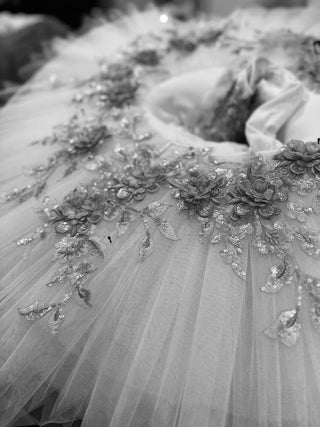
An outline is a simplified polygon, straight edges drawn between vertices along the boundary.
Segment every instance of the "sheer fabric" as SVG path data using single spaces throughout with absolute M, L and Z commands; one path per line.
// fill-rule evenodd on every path
M 55 422 L 67 425 L 80 418 L 84 427 L 171 427 L 316 427 L 319 423 L 320 373 L 320 337 L 310 324 L 307 311 L 302 312 L 303 336 L 293 349 L 266 338 L 263 332 L 282 310 L 290 309 L 294 300 L 294 290 L 286 286 L 279 294 L 264 295 L 260 288 L 275 259 L 257 253 L 246 242 L 243 259 L 247 274 L 245 282 L 236 276 L 220 257 L 218 247 L 198 240 L 198 224 L 172 208 L 167 217 L 179 236 L 178 242 L 164 239 L 157 230 L 151 230 L 156 251 L 142 263 L 136 261 L 143 226 L 132 224 L 124 236 L 116 237 L 113 222 L 105 222 L 100 232 L 113 239 L 90 284 L 92 307 L 87 309 L 77 303 L 70 303 L 65 320 L 57 336 L 50 335 L 44 318 L 32 324 L 17 316 L 17 308 L 37 300 L 57 299 L 67 291 L 67 286 L 51 288 L 46 287 L 56 269 L 51 256 L 56 237 L 51 236 L 36 244 L 30 251 L 19 248 L 13 243 L 36 228 L 40 221 L 33 210 L 37 203 L 30 199 L 23 204 L 1 206 L 0 368 L 0 419 L 3 426 L 27 425 L 34 421 L 31 410 L 42 407 L 40 424 Z M 47 136 L 56 124 L 67 121 L 74 111 L 70 101 L 75 90 L 70 86 L 48 91 L 43 84 L 44 78 L 55 72 L 64 80 L 86 77 L 95 72 L 94 58 L 103 53 L 112 55 L 134 35 L 143 21 L 145 32 L 160 25 L 157 11 L 145 15 L 133 15 L 120 25 L 110 24 L 92 31 L 88 36 L 62 47 L 60 56 L 43 70 L 30 85 L 30 93 L 22 92 L 1 113 L 1 185 L 4 191 L 24 183 L 21 165 L 40 162 L 55 147 L 27 145 L 32 141 Z M 293 138 L 314 139 L 317 128 L 314 112 L 320 97 L 304 89 L 296 79 L 283 72 L 286 78 L 280 86 L 266 80 L 259 85 L 261 105 L 249 119 L 246 130 L 250 149 L 230 141 L 215 146 L 218 160 L 231 162 L 231 169 L 248 157 L 250 151 L 261 151 L 268 158 L 283 142 Z M 164 84 L 153 92 L 147 87 L 146 104 L 148 121 L 158 131 L 152 142 L 160 147 L 170 140 L 173 151 L 189 144 L 205 148 L 209 144 L 175 124 L 182 105 L 168 106 L 165 94 L 174 90 L 178 101 L 187 100 L 182 106 L 188 121 L 201 103 L 201 92 L 210 101 L 215 101 L 215 88 L 224 73 L 221 69 L 211 70 L 215 65 L 228 67 L 234 58 L 232 53 L 217 49 L 213 56 L 204 51 L 180 64 L 169 63 L 173 76 L 180 76 L 181 70 L 193 73 Z M 58 173 L 50 178 L 47 192 L 53 200 L 59 201 L 78 184 L 87 180 L 89 175 L 84 169 L 62 180 Z M 277 16 L 279 25 L 293 26 L 300 22 L 294 12 L 269 13 L 265 22 L 272 26 Z M 308 274 L 320 277 L 319 264 L 294 248 L 299 263 Z M 169 189 L 163 189 L 143 203 L 159 200 L 172 203 Z M 116 138 L 104 147 L 103 154 L 110 157 Z M 316 15 L 310 10 L 305 16 L 305 27 L 311 28 L 310 22 Z M 311 216 L 308 224 L 319 231 L 319 217 Z M 217 77 L 211 91 L 206 84 L 214 73 Z M 207 70 L 198 74 L 194 72 L 205 61 Z M 199 79 L 203 82 L 203 92 L 197 90 Z M 167 125 L 168 113 L 174 123 Z M 262 19 L 256 11 L 255 20 Z M 282 215 L 279 220 L 290 221 Z

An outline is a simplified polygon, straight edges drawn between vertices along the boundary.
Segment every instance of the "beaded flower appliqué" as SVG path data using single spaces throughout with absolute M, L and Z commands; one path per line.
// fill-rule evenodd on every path
M 169 188 L 180 212 L 199 222 L 199 240 L 209 239 L 212 245 L 221 245 L 220 254 L 236 275 L 245 281 L 246 275 L 241 259 L 247 245 L 252 245 L 261 255 L 273 255 L 278 260 L 271 267 L 261 291 L 272 294 L 290 285 L 295 287 L 296 299 L 292 308 L 280 313 L 274 325 L 264 330 L 267 337 L 276 338 L 289 347 L 297 343 L 301 332 L 300 313 L 304 293 L 309 294 L 311 320 L 316 329 L 320 331 L 320 279 L 310 276 L 299 268 L 292 246 L 295 241 L 307 255 L 320 257 L 320 234 L 307 225 L 309 216 L 320 212 L 320 172 L 318 168 L 320 149 L 319 144 L 291 141 L 275 157 L 273 161 L 267 163 L 258 155 L 253 156 L 247 164 L 239 165 L 218 164 L 214 159 L 210 150 L 199 151 L 192 149 L 176 154 L 168 160 L 164 158 L 151 146 L 138 144 L 134 150 L 116 148 L 118 167 L 102 161 L 99 167 L 99 178 L 67 195 L 61 204 L 49 207 L 47 200 L 41 212 L 46 218 L 47 227 L 52 227 L 59 239 L 55 246 L 55 256 L 61 265 L 47 286 L 52 286 L 70 282 L 71 289 L 62 301 L 47 303 L 40 301 L 19 309 L 20 314 L 31 321 L 52 313 L 49 324 L 52 333 L 56 334 L 64 318 L 64 307 L 74 295 L 90 305 L 90 291 L 83 284 L 97 267 L 90 259 L 104 256 L 107 238 L 102 238 L 97 231 L 100 222 L 116 220 L 117 236 L 123 235 L 134 221 L 141 220 L 146 234 L 141 239 L 137 260 L 142 262 L 153 253 L 154 247 L 150 230 L 150 220 L 154 223 L 164 237 L 173 241 L 179 238 L 165 215 L 171 204 L 157 200 L 139 209 L 139 202 L 147 199 L 148 193 L 155 193 L 162 187 Z M 311 202 L 306 207 L 305 199 Z M 286 217 L 293 219 L 289 224 Z
M 24 187 L 15 189 L 7 193 L 1 194 L 2 200 L 6 202 L 16 201 L 20 203 L 32 197 L 39 197 L 45 189 L 49 178 L 60 166 L 65 166 L 63 177 L 67 176 L 75 171 L 80 163 L 97 153 L 99 145 L 103 144 L 109 139 L 112 134 L 106 125 L 102 124 L 100 118 L 89 119 L 82 123 L 77 114 L 71 118 L 68 124 L 57 126 L 55 130 L 51 136 L 35 142 L 34 144 L 39 143 L 44 145 L 55 144 L 60 145 L 61 148 L 55 152 L 47 159 L 46 163 L 35 165 L 25 171 L 26 175 L 32 177 L 33 181 Z
M 309 216 L 320 213 L 320 145 L 291 140 L 270 162 L 265 162 L 259 155 L 254 156 L 245 164 L 216 163 L 211 149 L 176 152 L 165 158 L 161 152 L 144 142 L 153 136 L 149 132 L 139 134 L 136 129 L 137 118 L 134 114 L 129 121 L 124 115 L 136 109 L 140 111 L 139 104 L 145 76 L 161 69 L 164 57 L 172 51 L 182 56 L 194 51 L 200 44 L 213 44 L 220 38 L 224 28 L 205 26 L 187 34 L 169 30 L 160 37 L 152 36 L 138 38 L 111 63 L 101 63 L 99 74 L 83 82 L 81 89 L 72 101 L 82 109 L 89 100 L 90 107 L 98 107 L 97 118 L 83 126 L 74 119 L 66 126 L 58 128 L 56 133 L 45 143 L 59 142 L 63 147 L 49 159 L 47 164 L 33 167 L 29 173 L 36 178 L 34 184 L 7 194 L 4 199 L 22 201 L 33 195 L 37 196 L 42 192 L 51 173 L 63 163 L 67 163 L 66 176 L 75 169 L 79 160 L 93 157 L 99 146 L 111 136 L 124 135 L 133 140 L 134 150 L 119 146 L 115 148 L 113 161 L 109 162 L 99 155 L 95 158 L 93 171 L 97 178 L 71 192 L 58 204 L 52 204 L 47 197 L 38 212 L 44 219 L 44 225 L 16 243 L 28 247 L 46 237 L 50 230 L 55 233 L 57 239 L 54 249 L 54 258 L 58 264 L 57 270 L 46 286 L 55 287 L 68 283 L 71 287 L 61 300 L 52 302 L 38 301 L 17 310 L 21 316 L 31 321 L 49 315 L 49 330 L 56 335 L 64 320 L 67 304 L 74 298 L 87 307 L 91 306 L 91 293 L 87 283 L 98 266 L 98 259 L 106 256 L 106 248 L 113 238 L 103 235 L 103 221 L 116 221 L 115 228 L 117 236 L 123 236 L 134 221 L 141 221 L 144 231 L 137 252 L 137 262 L 144 262 L 155 250 L 151 231 L 152 223 L 164 237 L 175 243 L 179 238 L 165 214 L 172 205 L 159 200 L 149 203 L 148 196 L 163 188 L 169 190 L 179 212 L 199 222 L 199 240 L 218 246 L 223 259 L 241 279 L 246 280 L 246 272 L 241 262 L 249 244 L 262 255 L 276 258 L 260 290 L 273 295 L 287 285 L 295 287 L 295 300 L 291 308 L 281 312 L 273 325 L 265 329 L 265 334 L 289 346 L 296 344 L 301 334 L 301 310 L 304 294 L 309 295 L 311 322 L 320 332 L 320 279 L 311 276 L 300 269 L 292 247 L 297 244 L 306 255 L 320 257 L 320 233 L 309 226 Z M 107 112 L 116 121 L 120 121 L 120 129 L 109 130 L 102 115 Z

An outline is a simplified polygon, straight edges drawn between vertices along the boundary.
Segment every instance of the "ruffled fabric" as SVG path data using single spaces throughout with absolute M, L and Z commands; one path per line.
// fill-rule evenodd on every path
M 0 366 L 0 420 L 3 427 L 53 422 L 69 425 L 76 420 L 82 420 L 82 427 L 200 426 L 231 427 L 316 427 L 319 422 L 320 366 L 318 360 L 320 341 L 318 331 L 311 325 L 308 306 L 301 311 L 302 334 L 294 347 L 288 347 L 279 340 L 269 339 L 263 332 L 274 325 L 282 312 L 294 310 L 296 300 L 295 287 L 283 286 L 279 292 L 266 294 L 260 290 L 276 261 L 273 254 L 263 255 L 250 245 L 248 238 L 243 241 L 242 264 L 246 273 L 245 280 L 234 273 L 221 256 L 221 247 L 205 239 L 199 240 L 199 223 L 172 207 L 166 217 L 179 240 L 166 238 L 156 226 L 149 230 L 154 246 L 153 252 L 138 262 L 145 225 L 138 222 L 130 225 L 125 234 L 117 236 L 115 222 L 107 221 L 96 229 L 104 239 L 104 258 L 100 260 L 88 286 L 92 296 L 89 308 L 82 297 L 69 302 L 58 334 L 50 334 L 47 316 L 30 323 L 16 311 L 37 301 L 61 301 L 70 290 L 69 284 L 47 287 L 58 268 L 52 259 L 58 236 L 53 233 L 42 240 L 38 235 L 32 245 L 17 247 L 16 242 L 33 233 L 43 222 L 32 209 L 42 203 L 30 198 L 22 204 L 1 205 Z M 234 59 L 233 54 L 215 46 L 210 56 L 205 48 L 177 63 L 170 57 L 163 59 L 172 76 L 179 76 L 182 71 L 191 73 L 166 82 L 151 91 L 155 84 L 153 79 L 147 81 L 142 104 L 147 108 L 146 121 L 155 134 L 151 142 L 164 156 L 169 157 L 191 145 L 201 148 L 213 147 L 220 167 L 232 170 L 247 162 L 251 151 L 267 152 L 265 158 L 270 158 L 283 142 L 296 138 L 317 140 L 314 108 L 319 99 L 283 70 L 281 83 L 271 80 L 261 81 L 258 88 L 262 102 L 247 122 L 246 134 L 251 148 L 228 141 L 220 145 L 203 141 L 176 123 L 183 112 L 183 120 L 193 124 L 194 113 L 213 100 L 216 86 L 225 78 L 223 69 L 211 69 L 217 65 L 229 68 Z M 0 186 L 6 191 L 25 184 L 26 179 L 21 173 L 23 165 L 39 162 L 56 150 L 52 145 L 28 145 L 33 141 L 48 137 L 54 125 L 67 122 L 75 112 L 70 101 L 77 91 L 70 83 L 96 73 L 97 56 L 114 54 L 138 33 L 163 28 L 156 10 L 144 15 L 133 15 L 117 24 L 108 24 L 94 30 L 82 39 L 61 47 L 60 56 L 41 71 L 38 75 L 0 114 L 2 148 Z M 63 179 L 58 170 L 49 178 L 46 191 L 53 203 L 61 203 L 65 195 L 94 176 L 83 167 Z M 292 251 L 302 271 L 311 276 L 320 277 L 318 262 L 295 246 Z M 158 200 L 167 205 L 175 203 L 167 186 L 141 201 L 141 209 Z M 102 148 L 100 154 L 111 159 L 119 137 L 113 136 Z M 280 11 L 278 22 L 289 27 L 299 20 L 291 10 L 287 15 Z M 302 212 L 306 217 L 306 226 L 319 231 L 319 216 Z M 291 225 L 301 210 L 294 210 L 290 218 L 282 211 L 278 220 Z M 251 89 L 256 67 L 242 76 Z M 50 80 L 58 87 L 48 90 L 44 82 L 54 73 L 60 78 Z M 305 196 L 305 206 L 313 206 L 316 190 Z M 312 27 L 310 22 L 317 14 L 305 12 L 305 25 Z M 121 145 L 132 148 L 132 142 L 123 137 Z M 268 22 L 274 22 L 275 12 L 270 12 Z M 289 201 L 296 202 L 296 193 L 291 193 Z M 196 72 L 206 63 L 207 70 Z M 174 98 L 167 102 L 167 92 Z

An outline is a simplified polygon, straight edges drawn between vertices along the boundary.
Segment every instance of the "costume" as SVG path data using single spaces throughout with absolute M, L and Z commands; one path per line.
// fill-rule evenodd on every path
M 80 418 L 83 426 L 247 426 L 316 426 L 319 418 L 320 366 L 318 362 L 320 313 L 319 302 L 319 202 L 320 148 L 316 141 L 296 140 L 291 133 L 299 117 L 303 117 L 309 102 L 317 102 L 318 98 L 293 73 L 256 53 L 236 61 L 233 54 L 217 67 L 219 43 L 228 40 L 228 21 L 192 22 L 180 27 L 165 27 L 161 35 L 133 37 L 91 77 L 57 89 L 54 120 L 60 119 L 61 99 L 74 101 L 68 108 L 71 118 L 29 149 L 47 154 L 47 161 L 29 168 L 30 183 L 5 193 L 2 219 L 4 242 L 0 250 L 5 262 L 2 268 L 0 342 L 2 418 L 3 425 L 27 425 L 33 409 L 41 407 L 41 422 L 69 423 Z M 74 59 L 81 46 L 104 33 L 103 27 L 65 50 Z M 17 156 L 6 143 L 7 169 L 18 163 Z M 124 27 L 113 25 L 114 38 L 123 41 Z M 153 11 L 143 17 L 145 21 L 158 17 L 160 26 L 165 18 Z M 32 210 L 35 196 L 39 198 L 36 215 Z M 12 133 L 3 131 L 8 142 Z M 132 27 L 125 26 L 126 36 Z

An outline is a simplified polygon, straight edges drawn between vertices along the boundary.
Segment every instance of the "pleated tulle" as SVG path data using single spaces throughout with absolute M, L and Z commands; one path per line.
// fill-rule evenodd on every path
M 32 323 L 18 316 L 17 309 L 38 300 L 56 301 L 70 289 L 66 286 L 46 287 L 57 268 L 52 260 L 55 237 L 50 236 L 30 248 L 16 247 L 15 242 L 42 224 L 34 209 L 41 201 L 29 200 L 22 204 L 0 205 L 0 243 L 0 425 L 8 427 L 56 422 L 69 427 L 74 420 L 82 420 L 82 427 L 317 427 L 320 419 L 320 336 L 311 326 L 306 307 L 302 313 L 303 334 L 297 345 L 291 349 L 264 336 L 263 330 L 271 325 L 282 310 L 294 308 L 294 289 L 286 287 L 274 296 L 260 291 L 270 267 L 276 261 L 272 257 L 259 255 L 247 242 L 243 256 L 243 264 L 247 273 L 245 282 L 237 277 L 219 255 L 219 247 L 199 242 L 197 223 L 171 207 L 168 217 L 179 237 L 178 242 L 165 239 L 158 231 L 152 230 L 155 252 L 142 263 L 138 262 L 139 244 L 143 235 L 143 226 L 132 224 L 125 236 L 116 237 L 113 223 L 104 222 L 100 233 L 112 236 L 112 240 L 89 285 L 92 295 L 92 307 L 87 308 L 75 301 L 67 305 L 65 321 L 56 337 L 49 333 L 46 318 Z M 135 14 L 117 24 L 108 24 L 69 44 L 59 46 L 59 56 L 45 67 L 0 114 L 1 151 L 0 166 L 0 182 L 3 192 L 26 183 L 26 177 L 21 174 L 23 166 L 43 161 L 55 147 L 28 144 L 51 134 L 54 125 L 67 122 L 75 110 L 70 101 L 75 91 L 71 80 L 85 78 L 96 72 L 98 59 L 115 53 L 138 33 L 161 28 L 158 11 L 153 10 L 146 15 Z M 267 16 L 257 9 L 252 27 L 276 28 L 296 28 L 316 34 L 318 14 L 312 11 L 270 12 Z M 217 47 L 208 56 L 208 50 L 202 48 L 199 54 L 178 63 L 165 59 L 174 76 L 203 67 L 228 66 L 234 59 L 233 54 Z M 63 180 L 58 172 L 50 178 L 46 192 L 59 203 L 69 191 L 90 178 L 90 173 L 81 169 Z M 315 116 L 311 121 L 307 102 L 304 110 L 282 130 L 282 139 L 312 137 L 316 131 Z M 320 276 L 320 264 L 297 251 L 299 266 L 310 275 Z M 249 34 L 247 14 L 238 11 L 233 17 L 243 29 L 243 35 Z M 53 89 L 45 85 L 54 72 L 67 85 Z M 159 199 L 172 203 L 168 188 L 150 198 L 147 203 Z M 102 152 L 108 157 L 115 143 L 112 139 Z M 319 217 L 309 224 L 319 230 Z M 316 95 L 309 95 L 316 104 L 319 100 Z M 161 141 L 161 131 L 154 141 Z
M 131 230 L 126 238 L 120 238 L 89 285 L 93 295 L 92 308 L 86 309 L 74 303 L 69 304 L 65 321 L 57 337 L 48 332 L 45 318 L 31 325 L 17 317 L 16 309 L 22 301 L 26 303 L 53 294 L 63 294 L 65 289 L 49 290 L 43 285 L 50 277 L 49 251 L 37 259 L 31 268 L 24 271 L 23 285 L 20 274 L 4 289 L 11 304 L 1 312 L 0 342 L 2 390 L 6 404 L 2 418 L 4 425 L 21 413 L 21 408 L 27 405 L 28 411 L 43 405 L 43 420 L 65 423 L 82 418 L 82 426 L 195 426 L 260 426 L 315 426 L 319 415 L 320 369 L 318 361 L 320 342 L 317 332 L 311 328 L 307 313 L 303 313 L 303 337 L 295 348 L 287 348 L 280 343 L 269 340 L 263 333 L 281 310 L 288 309 L 295 299 L 292 289 L 284 289 L 276 295 L 267 295 L 261 292 L 264 277 L 273 261 L 271 256 L 258 255 L 247 247 L 243 260 L 247 273 L 247 281 L 237 278 L 219 256 L 219 250 L 208 243 L 199 243 L 197 224 L 174 211 L 169 218 L 181 240 L 172 243 L 154 231 L 155 253 L 141 264 L 137 262 L 137 249 L 142 229 Z M 299 260 L 299 266 L 310 274 L 319 275 L 319 267 L 304 255 Z

